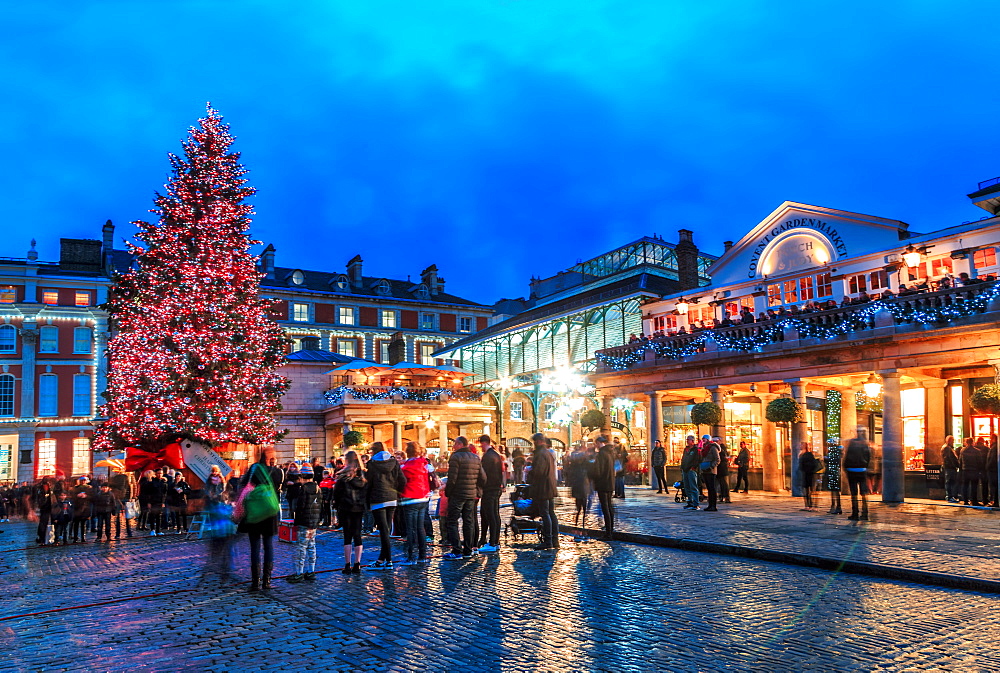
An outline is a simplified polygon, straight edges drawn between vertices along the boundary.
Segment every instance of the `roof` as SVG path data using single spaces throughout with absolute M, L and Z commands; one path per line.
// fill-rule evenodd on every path
M 418 296 L 415 291 L 421 285 L 421 281 L 414 281 L 364 276 L 362 280 L 362 288 L 355 292 L 350 286 L 345 290 L 337 289 L 336 280 L 341 276 L 348 277 L 344 272 L 324 272 L 288 267 L 274 267 L 274 278 L 266 278 L 261 281 L 261 288 L 296 290 L 304 290 L 353 296 L 361 296 L 377 298 L 389 298 L 432 303 L 458 304 L 490 310 L 490 307 L 450 294 L 442 292 L 424 297 Z M 376 288 L 383 279 L 389 283 L 389 294 L 379 294 Z M 303 283 L 295 284 L 290 280 L 294 271 L 301 271 L 304 278 Z
M 335 363 L 339 364 L 356 361 L 358 358 L 346 356 L 323 350 L 300 350 L 286 355 L 286 360 L 297 362 L 310 362 Z
M 657 297 L 679 291 L 680 287 L 678 281 L 647 273 L 642 273 L 553 302 L 528 310 L 457 341 L 442 349 L 437 353 L 451 352 L 470 344 L 475 343 L 504 332 L 564 315 L 576 309 L 582 309 L 639 294 L 652 295 Z

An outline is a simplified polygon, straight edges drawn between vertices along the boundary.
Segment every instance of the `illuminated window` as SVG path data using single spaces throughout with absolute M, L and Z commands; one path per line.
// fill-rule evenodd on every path
M 856 294 L 867 290 L 867 280 L 865 274 L 851 276 L 849 279 L 849 294 Z
M 39 379 L 39 416 L 46 417 L 53 417 L 58 415 L 58 377 L 54 374 L 42 374 Z
M 769 285 L 767 289 L 768 293 L 768 305 L 772 306 L 781 304 L 781 285 Z
M 935 278 L 952 273 L 952 260 L 949 256 L 932 260 L 929 263 L 931 276 Z
M 470 317 L 459 317 L 459 332 L 466 333 L 472 332 L 473 326 L 473 319 Z
M 740 310 L 740 305 L 735 302 L 726 302 L 725 305 L 725 312 L 730 318 L 734 318 L 739 316 Z
M 798 289 L 797 291 L 798 283 L 794 280 L 784 281 L 784 299 L 785 303 L 793 303 L 798 301 Z
M 92 352 L 92 330 L 87 327 L 78 327 L 74 329 L 74 354 L 88 354 Z
M 55 474 L 56 441 L 52 439 L 43 439 L 38 441 L 37 450 L 37 459 L 36 463 L 37 469 L 36 476 L 50 476 Z
M 389 342 L 385 341 L 381 341 L 379 345 L 379 362 L 384 364 L 388 364 L 390 360 L 389 351 Z
M 92 392 L 92 378 L 87 374 L 76 374 L 73 378 L 73 416 L 91 416 Z
M 636 409 L 634 413 L 634 423 L 635 427 L 644 428 L 646 425 L 646 418 L 644 409 Z
M 517 401 L 513 401 L 509 403 L 510 415 L 510 420 L 523 420 L 523 402 Z
M 88 291 L 76 291 L 75 294 L 75 305 L 79 307 L 85 307 L 91 305 L 91 300 L 92 294 Z
M 950 422 L 949 429 L 955 440 L 956 446 L 961 446 L 964 438 L 964 407 L 965 397 L 962 385 L 954 385 L 949 387 L 950 403 Z
M 14 385 L 15 381 L 13 376 L 9 375 L 0 375 L 0 417 L 14 417 Z
M 880 270 L 870 274 L 870 286 L 871 290 L 888 289 L 888 276 L 884 270 Z
M 803 301 L 813 300 L 815 296 L 814 287 L 814 280 L 812 276 L 799 279 L 799 285 L 800 299 Z
M 816 293 L 817 297 L 825 297 L 832 296 L 832 283 L 831 274 L 826 273 L 824 274 L 820 274 L 816 276 Z
M 295 270 L 292 274 L 291 279 L 292 283 L 296 285 L 302 285 L 305 279 L 303 272 L 299 270 Z
M 435 358 L 432 357 L 432 354 L 437 348 L 435 344 L 420 344 L 420 364 L 431 365 L 435 364 Z
M 996 248 L 986 248 L 975 252 L 973 255 L 974 268 L 978 269 L 986 267 L 991 267 L 997 265 Z M 2 289 L 0 289 L 0 294 L 2 294 Z
M 337 277 L 335 284 L 337 290 L 342 291 L 347 291 L 349 284 L 348 278 L 343 275 Z
M 357 357 L 357 341 L 353 339 L 337 339 L 337 352 L 341 355 L 348 357 Z
M 59 300 L 59 295 L 58 291 L 54 290 L 45 290 L 42 294 L 42 303 L 49 305 L 57 305 Z
M 0 287 L 0 303 L 14 303 L 16 300 L 16 290 L 14 286 L 6 285 Z
M 311 461 L 311 440 L 307 438 L 303 439 L 294 439 L 294 459 L 298 461 Z
M 14 353 L 16 350 L 16 329 L 11 325 L 0 325 L 0 353 Z
M 292 306 L 293 309 L 292 314 L 292 320 L 299 322 L 309 322 L 309 305 L 304 303 L 293 303 Z
M 552 420 L 556 409 L 555 403 L 546 402 L 544 405 L 544 420 Z
M 91 458 L 92 454 L 90 446 L 90 439 L 83 437 L 78 437 L 73 439 L 72 472 L 73 475 L 82 475 L 90 473 L 91 469 Z
M 381 326 L 387 328 L 396 328 L 397 324 L 397 318 L 396 311 L 392 310 L 381 310 Z
M 346 325 L 355 325 L 355 309 L 352 307 L 339 307 L 338 318 L 338 323 Z
M 420 330 L 433 330 L 435 327 L 435 315 L 431 313 L 420 313 Z

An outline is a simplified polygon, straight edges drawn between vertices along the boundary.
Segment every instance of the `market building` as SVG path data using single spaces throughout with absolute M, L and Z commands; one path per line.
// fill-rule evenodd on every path
M 713 282 L 696 290 L 670 293 L 642 305 L 644 339 L 598 351 L 598 368 L 589 378 L 601 396 L 629 398 L 649 404 L 649 438 L 663 438 L 675 476 L 684 436 L 710 430 L 691 426 L 690 409 L 696 402 L 713 401 L 723 410 L 723 422 L 714 429 L 734 449 L 745 441 L 752 454 L 751 486 L 772 491 L 797 490 L 796 472 L 798 452 L 805 443 L 821 458 L 829 441 L 845 442 L 862 429 L 873 444 L 872 484 L 886 501 L 899 502 L 906 496 L 928 496 L 945 438 L 986 437 L 997 432 L 997 418 L 975 414 L 966 401 L 975 388 L 995 381 L 1000 357 L 997 247 L 1000 243 L 1000 179 L 984 183 L 969 197 L 990 215 L 927 234 L 914 233 L 905 222 L 786 201 L 735 244 L 727 243 L 725 252 L 708 270 Z M 778 397 L 792 397 L 804 412 L 801 420 L 784 424 L 766 419 L 767 404 Z

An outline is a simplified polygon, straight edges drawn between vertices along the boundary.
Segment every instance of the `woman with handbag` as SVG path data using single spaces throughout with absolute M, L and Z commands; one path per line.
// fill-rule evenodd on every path
M 268 456 L 263 450 L 257 462 L 251 467 L 247 474 L 241 481 L 235 516 L 239 522 L 238 531 L 248 534 L 250 546 L 251 579 L 250 592 L 264 591 L 270 590 L 273 565 L 273 537 L 277 533 L 280 510 L 276 483 L 280 484 L 281 470 L 268 466 Z M 263 563 L 261 566 L 261 547 L 263 547 Z

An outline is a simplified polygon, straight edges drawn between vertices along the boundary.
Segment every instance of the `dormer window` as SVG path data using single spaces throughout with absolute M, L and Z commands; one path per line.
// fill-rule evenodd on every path
M 388 281 L 383 279 L 377 284 L 376 291 L 378 295 L 387 296 L 391 293 L 391 287 Z
M 346 275 L 338 275 L 334 282 L 334 286 L 337 291 L 346 292 L 349 286 L 349 281 Z
M 302 270 L 295 270 L 291 276 L 291 282 L 295 285 L 302 285 L 305 279 Z
M 425 284 L 421 284 L 416 288 L 415 294 L 418 298 L 423 299 L 427 299 L 429 296 L 429 291 Z

